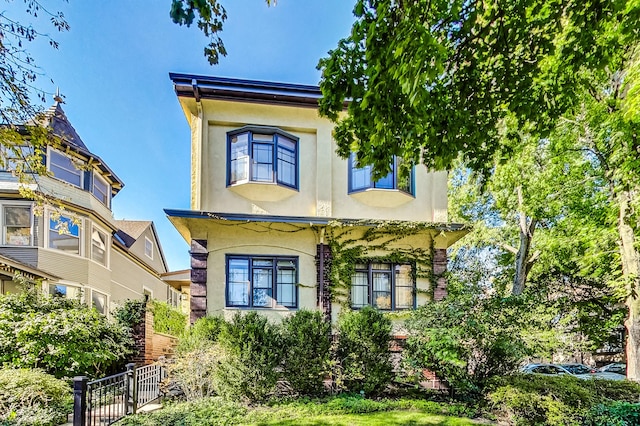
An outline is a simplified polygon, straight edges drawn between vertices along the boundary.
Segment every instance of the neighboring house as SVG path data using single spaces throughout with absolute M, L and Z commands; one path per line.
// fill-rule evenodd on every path
M 446 293 L 446 249 L 467 232 L 464 225 L 447 223 L 447 172 L 430 172 L 423 166 L 410 167 L 404 174 L 401 162 L 394 159 L 389 176 L 373 181 L 370 167 L 358 167 L 355 158 L 343 159 L 337 156 L 332 123 L 318 114 L 317 102 L 321 95 L 319 87 L 202 76 L 170 74 L 176 93 L 191 129 L 191 210 L 165 210 L 170 220 L 190 245 L 191 260 L 190 309 L 192 322 L 206 314 L 231 314 L 238 311 L 255 310 L 276 319 L 298 309 L 319 309 L 334 320 L 342 308 L 356 309 L 369 305 L 385 311 L 400 311 L 412 309 L 430 299 L 443 297 Z
M 0 178 L 0 222 L 2 229 L 0 244 L 0 271 L 2 282 L 0 293 L 13 292 L 20 290 L 12 276 L 17 272 L 28 278 L 42 280 L 45 290 L 53 294 L 66 297 L 81 297 L 105 315 L 126 299 L 141 299 L 146 295 L 179 305 L 179 293 L 162 281 L 161 274 L 167 273 L 167 265 L 153 223 L 148 221 L 119 221 L 114 219 L 111 207 L 112 199 L 125 185 L 100 157 L 90 152 L 68 120 L 61 106 L 61 99 L 57 96 L 55 104 L 45 112 L 43 125 L 49 128 L 54 137 L 43 153 L 43 161 L 50 175 L 35 175 L 30 188 L 47 196 L 43 203 L 24 198 L 19 191 L 21 184 L 13 171 L 22 160 L 5 151 Z M 25 154 L 32 148 L 24 147 Z

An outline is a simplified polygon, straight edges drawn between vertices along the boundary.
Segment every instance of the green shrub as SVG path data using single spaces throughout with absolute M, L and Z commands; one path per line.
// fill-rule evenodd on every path
M 501 419 L 513 424 L 522 425 L 579 425 L 590 410 L 602 402 L 619 400 L 625 402 L 637 401 L 640 396 L 640 384 L 624 381 L 610 381 L 597 379 L 587 380 L 582 380 L 572 376 L 553 377 L 530 374 L 519 374 L 514 376 L 496 377 L 489 381 L 486 388 L 488 405 L 489 409 Z
M 609 404 L 598 404 L 589 411 L 583 423 L 584 426 L 632 426 L 640 424 L 640 404 L 634 404 L 626 402 L 616 402 Z
M 0 372 L 0 425 L 23 425 L 54 426 L 66 422 L 68 414 L 73 410 L 72 389 L 65 382 L 39 370 L 3 368 Z
M 99 377 L 119 366 L 130 352 L 131 343 L 128 329 L 111 321 L 94 309 L 77 300 L 50 296 L 34 290 L 26 290 L 18 294 L 0 295 L 0 365 L 23 368 L 39 368 L 59 378 L 80 375 Z
M 179 310 L 175 308 L 167 303 L 156 300 L 150 300 L 147 305 L 149 310 L 153 313 L 154 321 L 154 331 L 160 333 L 167 334 L 178 337 L 182 336 L 185 331 L 187 324 L 187 316 Z
M 190 327 L 185 331 L 179 340 L 176 349 L 176 354 L 179 355 L 188 353 L 197 349 L 202 349 L 211 347 L 217 340 L 220 332 L 225 322 L 224 318 L 215 316 L 207 316 L 199 319 Z
M 115 320 L 121 325 L 132 329 L 134 326 L 143 322 L 146 309 L 146 302 L 142 300 L 133 300 L 127 299 L 123 304 L 115 309 L 112 313 Z
M 357 392 L 364 391 L 367 395 L 383 391 L 391 381 L 393 377 L 392 365 L 390 357 L 390 347 L 391 321 L 380 312 L 370 307 L 366 307 L 361 310 L 344 312 L 340 317 L 337 325 L 339 338 L 336 353 L 338 365 L 341 370 L 341 379 L 347 392 Z
M 221 359 L 220 350 L 217 345 L 211 344 L 208 348 L 204 345 L 189 352 L 183 353 L 176 357 L 173 363 L 168 364 L 169 377 L 178 385 L 184 393 L 187 400 L 191 401 L 203 398 L 212 397 L 216 395 L 216 377 L 218 365 Z
M 278 327 L 270 323 L 267 318 L 254 312 L 249 312 L 244 315 L 239 312 L 234 315 L 231 321 L 224 324 L 218 336 L 218 343 L 220 351 L 220 361 L 215 373 L 217 394 L 228 399 L 242 399 L 250 401 L 261 401 L 275 393 L 282 357 L 282 341 Z
M 217 425 L 246 424 L 248 409 L 237 403 L 219 398 L 204 398 L 189 402 L 176 404 L 170 404 L 166 406 L 161 410 L 147 414 L 140 414 L 132 416 L 128 416 L 119 421 L 117 425 L 126 426 L 155 426 L 159 425 L 168 426 L 202 426 Z
M 283 346 L 283 377 L 296 393 L 304 395 L 320 395 L 324 390 L 324 379 L 328 371 L 330 357 L 331 339 L 330 341 L 331 324 L 323 318 L 322 312 L 316 311 L 300 310 L 293 315 L 285 319 L 282 324 Z

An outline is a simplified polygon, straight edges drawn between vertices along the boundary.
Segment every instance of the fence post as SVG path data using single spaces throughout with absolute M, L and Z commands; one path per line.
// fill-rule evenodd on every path
M 74 398 L 73 421 L 73 426 L 86 426 L 86 406 L 87 408 L 86 400 L 87 384 L 88 378 L 85 376 L 76 376 L 73 380 L 74 384 L 73 386 Z
M 126 414 L 135 414 L 137 410 L 137 385 L 135 367 L 135 363 L 129 363 L 125 365 L 127 370 L 126 369 L 127 378 L 125 382 L 126 406 Z

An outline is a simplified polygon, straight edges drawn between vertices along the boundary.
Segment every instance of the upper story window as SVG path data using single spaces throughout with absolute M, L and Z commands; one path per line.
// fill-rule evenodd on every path
M 108 241 L 107 234 L 93 226 L 92 231 L 92 240 L 91 255 L 91 259 L 99 263 L 104 266 L 107 266 Z
M 274 183 L 298 189 L 298 139 L 279 130 L 271 128 L 244 128 L 228 134 L 228 185 L 247 182 Z
M 48 170 L 57 178 L 80 188 L 83 188 L 84 171 L 80 169 L 72 159 L 59 151 L 49 148 L 48 165 Z
M 400 173 L 401 165 L 401 160 L 395 156 L 391 166 L 391 172 L 387 175 L 377 180 L 373 180 L 372 170 L 371 166 L 358 167 L 357 160 L 355 154 L 351 154 L 349 158 L 349 192 L 355 192 L 373 188 L 382 189 L 396 189 L 413 195 L 414 191 L 413 186 L 413 172 L 412 168 L 406 176 Z
M 153 259 L 153 243 L 149 238 L 145 237 L 145 255 L 151 259 Z
M 361 308 L 365 306 L 371 306 L 383 310 L 395 310 L 410 309 L 415 306 L 415 285 L 411 265 L 405 264 L 379 263 L 371 263 L 367 264 L 356 264 L 351 280 L 351 307 L 356 308 Z
M 33 216 L 30 205 L 2 205 L 3 244 L 7 245 L 24 246 L 28 246 L 33 245 L 32 220 Z
M 81 254 L 80 247 L 80 236 L 81 238 L 80 227 L 78 221 L 66 216 L 59 216 L 55 213 L 51 212 L 49 216 L 49 236 L 48 247 L 51 248 L 64 251 L 68 253 L 79 255 Z
M 109 184 L 102 176 L 95 172 L 93 174 L 92 194 L 103 204 L 109 208 L 110 197 L 111 193 Z
M 0 149 L 1 158 L 0 165 L 0 170 L 13 171 L 31 171 L 30 164 L 35 161 L 34 154 L 34 146 L 26 145 L 24 146 L 12 146 L 14 147 L 5 146 Z
M 293 257 L 234 256 L 227 256 L 227 306 L 238 307 L 250 307 L 271 308 L 277 306 L 281 306 L 293 308 L 297 307 L 297 258 Z

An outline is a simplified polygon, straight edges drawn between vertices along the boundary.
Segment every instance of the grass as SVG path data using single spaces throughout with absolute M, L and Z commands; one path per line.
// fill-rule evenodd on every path
M 144 426 L 161 425 L 165 426 L 248 425 L 260 426 L 275 425 L 407 425 L 434 425 L 461 426 L 481 424 L 480 422 L 458 416 L 473 416 L 476 411 L 460 404 L 441 403 L 417 399 L 373 400 L 355 396 L 340 396 L 321 400 L 305 399 L 278 402 L 268 405 L 250 407 L 216 398 L 206 399 L 192 402 L 168 404 L 165 408 L 154 413 L 143 415 L 129 416 L 122 421 L 121 426 Z

